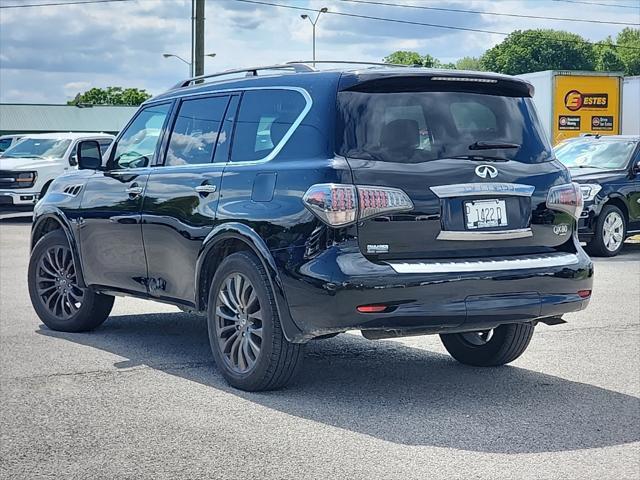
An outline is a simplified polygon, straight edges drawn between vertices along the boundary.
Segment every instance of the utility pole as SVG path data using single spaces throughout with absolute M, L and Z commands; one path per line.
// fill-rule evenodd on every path
M 194 44 L 194 59 L 193 64 L 195 67 L 195 76 L 199 76 L 204 74 L 204 32 L 205 26 L 204 22 L 205 18 L 205 0 L 192 0 L 192 6 L 195 12 L 194 25 L 195 25 Z
M 190 45 L 191 49 L 190 53 L 189 74 L 190 79 L 195 75 L 193 70 L 195 54 L 194 43 L 194 36 L 195 32 L 194 28 L 195 20 L 195 0 L 192 0 L 191 11 L 191 32 Z

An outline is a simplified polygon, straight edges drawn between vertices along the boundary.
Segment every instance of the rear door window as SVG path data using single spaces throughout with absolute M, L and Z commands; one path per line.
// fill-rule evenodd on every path
M 170 138 L 166 156 L 165 165 L 173 165 L 202 164 L 211 163 L 216 148 L 219 143 L 229 141 L 220 134 L 221 126 L 229 101 L 229 95 L 204 98 L 196 98 L 183 101 L 180 106 Z
M 293 125 L 305 109 L 306 103 L 304 98 L 299 92 L 292 90 L 265 89 L 261 90 L 244 91 L 236 123 L 231 159 L 232 162 L 253 161 L 265 159 L 277 148 Z

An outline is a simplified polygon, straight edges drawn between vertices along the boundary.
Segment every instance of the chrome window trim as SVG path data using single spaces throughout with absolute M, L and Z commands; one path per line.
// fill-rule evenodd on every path
M 464 260 L 417 262 L 386 262 L 397 273 L 405 274 L 418 273 L 426 274 L 501 271 L 540 268 L 565 267 L 579 263 L 579 258 L 575 253 L 555 253 L 514 257 L 500 257 L 489 260 Z
M 436 240 L 460 241 L 475 241 L 498 240 L 506 240 L 532 237 L 533 235 L 531 228 L 524 228 L 518 229 L 492 231 L 450 231 L 442 230 L 437 237 Z
M 288 141 L 307 115 L 313 104 L 312 98 L 306 89 L 300 87 L 290 86 L 266 86 L 262 87 L 242 87 L 229 89 L 215 90 L 188 94 L 186 92 L 182 95 L 175 95 L 162 100 L 167 100 L 186 99 L 200 96 L 230 93 L 234 92 L 239 93 L 246 91 L 265 90 L 287 90 L 294 91 L 302 95 L 306 102 L 305 107 L 278 144 L 273 149 L 268 155 L 261 159 L 256 160 L 233 162 L 231 159 L 223 164 L 227 166 L 244 166 L 257 165 L 269 162 L 276 157 L 278 153 L 282 150 Z
M 455 184 L 435 186 L 429 188 L 437 197 L 442 198 L 473 196 L 514 196 L 531 197 L 535 189 L 534 186 L 522 184 L 493 182 L 485 183 L 473 183 Z

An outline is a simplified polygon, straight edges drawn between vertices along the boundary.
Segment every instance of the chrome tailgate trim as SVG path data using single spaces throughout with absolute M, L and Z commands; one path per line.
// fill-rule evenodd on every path
M 472 230 L 456 231 L 442 230 L 438 235 L 436 240 L 461 241 L 471 241 L 504 240 L 516 239 L 532 237 L 533 235 L 531 228 L 524 228 L 520 229 L 503 230 L 491 231 L 480 231 Z
M 386 262 L 397 273 L 452 273 L 498 271 L 559 267 L 573 265 L 578 263 L 580 258 L 575 254 L 558 252 L 547 254 L 507 257 L 496 257 L 490 260 L 473 260 L 429 261 L 395 262 Z

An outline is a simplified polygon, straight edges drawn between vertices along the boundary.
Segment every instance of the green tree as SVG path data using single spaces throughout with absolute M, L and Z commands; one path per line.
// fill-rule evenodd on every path
M 624 66 L 624 71 L 626 75 L 640 75 L 640 29 L 628 28 L 622 30 L 616 37 L 616 44 L 622 47 L 631 47 L 629 48 L 617 48 L 616 50 L 618 55 L 621 59 Z
M 618 49 L 613 46 L 613 40 L 608 36 L 604 41 L 600 42 L 594 46 L 595 62 L 595 69 L 599 71 L 624 71 L 625 67 L 624 63 L 618 53 Z
M 420 58 L 422 58 L 421 66 L 425 67 L 432 68 L 440 68 L 440 61 L 434 57 L 428 54 L 426 54 Z
M 428 54 L 421 55 L 417 52 L 411 51 L 396 51 L 383 58 L 384 63 L 420 66 L 431 68 L 455 68 L 455 65 L 451 63 L 445 64 L 436 58 Z
M 423 65 L 423 58 L 418 52 L 410 51 L 396 51 L 383 58 L 383 62 L 388 63 L 394 64 L 411 65 Z
M 466 70 L 471 70 L 480 71 L 484 70 L 482 63 L 480 59 L 481 58 L 473 57 L 466 56 L 459 59 L 455 64 L 455 69 Z
M 538 29 L 521 31 L 517 30 L 508 35 L 503 42 L 486 51 L 481 58 L 481 63 L 485 70 L 514 75 L 530 72 L 553 69 L 580 70 L 593 70 L 595 66 L 593 47 L 578 35 L 563 31 Z
M 92 88 L 85 92 L 77 94 L 74 98 L 66 103 L 70 105 L 86 104 L 97 105 L 124 105 L 135 106 L 139 105 L 152 96 L 145 90 L 134 88 L 108 87 L 106 88 Z

